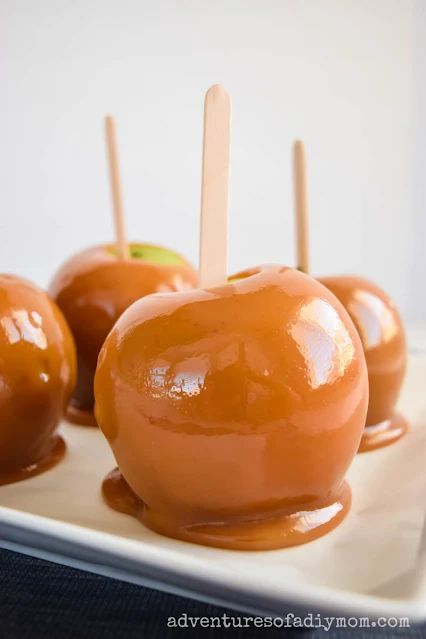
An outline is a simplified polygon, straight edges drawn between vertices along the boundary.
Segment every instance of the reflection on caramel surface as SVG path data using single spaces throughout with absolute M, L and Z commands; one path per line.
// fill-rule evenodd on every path
M 359 446 L 367 411 L 368 389 L 365 361 L 358 333 L 334 296 L 314 279 L 292 270 L 278 267 L 215 289 L 151 296 L 137 302 L 120 317 L 101 350 L 95 381 L 96 418 L 111 446 L 125 481 L 115 474 L 104 483 L 104 496 L 114 508 L 139 516 L 146 525 L 163 534 L 210 545 L 251 549 L 274 548 L 306 542 L 337 525 L 349 508 L 349 493 L 343 477 Z
M 40 473 L 53 465 L 62 458 L 65 451 L 64 442 L 55 432 L 69 398 L 76 376 L 76 357 L 72 337 L 60 311 L 44 292 L 25 280 L 10 275 L 0 275 L 0 483 L 8 483 Z
M 361 445 L 360 451 L 372 450 L 381 446 L 390 444 L 400 438 L 406 431 L 408 425 L 401 426 L 401 418 L 394 413 L 405 373 L 406 365 L 406 346 L 403 326 L 398 312 L 390 298 L 380 289 L 370 282 L 361 278 L 348 276 L 321 278 L 320 281 L 332 291 L 345 307 L 359 332 L 363 346 L 367 364 L 369 380 L 369 405 L 366 423 L 366 427 L 380 425 L 373 438 L 372 430 L 366 432 Z
M 397 413 L 394 413 L 391 418 L 375 425 L 366 426 L 364 432 L 360 445 L 359 452 L 366 452 L 374 450 L 393 443 L 402 437 L 408 431 L 408 422 L 403 416 Z
M 312 388 L 317 388 L 324 384 L 328 384 L 339 378 L 350 364 L 354 355 L 354 346 L 349 335 L 336 310 L 323 300 L 315 299 L 304 304 L 300 309 L 292 331 L 292 335 L 305 359 Z M 324 342 L 324 334 L 328 334 L 331 338 Z
M 78 362 L 78 378 L 67 415 L 69 420 L 78 424 L 96 425 L 93 413 L 93 380 L 100 348 L 115 322 L 125 309 L 142 296 L 161 291 L 165 292 L 182 290 L 193 287 L 197 280 L 196 272 L 181 256 L 165 249 L 148 245 L 130 244 L 132 259 L 127 260 L 118 259 L 113 245 L 92 247 L 75 255 L 60 268 L 50 286 L 50 292 L 67 319 L 76 342 Z M 164 263 L 152 261 L 157 253 Z

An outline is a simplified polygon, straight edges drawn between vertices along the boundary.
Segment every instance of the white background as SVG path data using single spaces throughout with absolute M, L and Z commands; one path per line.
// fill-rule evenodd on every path
M 261 262 L 294 263 L 292 196 L 290 156 L 293 138 L 300 137 L 307 143 L 310 182 L 312 267 L 315 274 L 350 273 L 364 274 L 384 287 L 392 295 L 409 321 L 426 321 L 426 222 L 423 214 L 426 188 L 420 183 L 426 138 L 419 116 L 426 111 L 426 92 L 420 79 L 425 76 L 426 2 L 422 0 L 8 0 L 1 0 L 0 237 L 0 271 L 17 272 L 45 285 L 60 262 L 79 248 L 113 238 L 103 134 L 103 115 L 108 112 L 117 116 L 129 235 L 134 239 L 170 245 L 197 263 L 201 136 L 203 94 L 210 84 L 221 82 L 233 98 L 233 121 L 230 237 L 230 271 Z

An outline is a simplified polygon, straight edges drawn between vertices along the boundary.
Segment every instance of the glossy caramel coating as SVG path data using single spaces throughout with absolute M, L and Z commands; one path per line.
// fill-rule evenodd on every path
M 64 453 L 64 445 L 55 432 L 68 401 L 76 378 L 76 357 L 73 339 L 61 312 L 45 292 L 23 279 L 8 275 L 0 275 L 0 483 L 9 483 L 38 473 L 54 464 Z
M 351 499 L 343 478 L 358 448 L 364 425 L 368 399 L 367 373 L 361 343 L 351 320 L 334 296 L 316 280 L 291 269 L 277 267 L 219 288 L 148 297 L 135 303 L 118 320 L 101 350 L 95 381 L 96 417 L 113 450 L 121 473 L 142 506 L 136 510 L 144 523 L 160 533 L 198 543 L 234 548 L 267 549 L 302 543 L 333 528 L 346 513 Z M 103 489 L 109 503 L 131 504 L 133 500 L 123 494 L 124 486 L 110 478 Z
M 363 345 L 369 377 L 369 404 L 366 422 L 366 427 L 379 426 L 376 430 L 365 434 L 371 445 L 367 448 L 377 448 L 380 440 L 382 445 L 390 443 L 404 434 L 406 427 L 398 415 L 391 426 L 390 421 L 394 418 L 395 408 L 400 392 L 406 369 L 407 350 L 403 325 L 398 312 L 389 296 L 378 287 L 366 279 L 352 276 L 323 277 L 320 280 L 341 302 L 347 310 L 359 333 Z M 383 422 L 389 422 L 391 433 L 380 427 Z M 362 449 L 367 450 L 366 441 Z
M 66 317 L 74 337 L 77 349 L 78 365 L 78 377 L 68 415 L 71 420 L 77 423 L 92 425 L 96 424 L 93 417 L 93 380 L 99 352 L 106 337 L 116 321 L 126 308 L 139 298 L 152 293 L 184 290 L 193 287 L 197 281 L 197 276 L 193 268 L 182 257 L 179 264 L 161 264 L 140 259 L 119 260 L 113 244 L 89 248 L 75 255 L 60 268 L 50 285 L 49 291 Z M 164 250 L 157 247 L 143 245 L 152 250 Z

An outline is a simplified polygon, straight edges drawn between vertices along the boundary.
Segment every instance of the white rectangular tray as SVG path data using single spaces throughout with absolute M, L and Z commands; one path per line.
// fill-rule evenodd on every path
M 155 534 L 130 517 L 112 511 L 103 502 L 100 495 L 100 484 L 104 476 L 114 465 L 112 455 L 100 432 L 94 429 L 63 424 L 62 431 L 68 443 L 68 453 L 64 461 L 51 471 L 29 480 L 0 488 L 0 546 L 112 577 L 252 613 L 281 615 L 290 610 L 366 616 L 409 616 L 412 622 L 426 620 L 426 566 L 422 528 L 426 504 L 426 354 L 423 348 L 416 348 L 410 357 L 408 376 L 399 408 L 411 421 L 411 432 L 397 444 L 381 450 L 356 456 L 348 477 L 353 490 L 353 506 L 350 514 L 340 527 L 324 537 L 306 545 L 285 550 L 262 552 L 228 551 L 198 546 L 174 540 Z

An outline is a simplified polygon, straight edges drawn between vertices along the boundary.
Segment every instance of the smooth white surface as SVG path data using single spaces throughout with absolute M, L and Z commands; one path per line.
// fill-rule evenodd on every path
M 21 273 L 44 285 L 61 262 L 78 249 L 113 237 L 101 117 L 109 111 L 117 116 L 129 237 L 171 245 L 197 262 L 203 95 L 210 84 L 221 82 L 233 98 L 233 126 L 230 213 L 230 272 L 260 262 L 294 263 L 294 249 L 290 158 L 292 141 L 298 136 L 307 141 L 312 228 L 312 269 L 317 274 L 352 272 L 370 277 L 390 292 L 407 316 L 426 315 L 425 288 L 411 285 L 424 277 L 424 246 L 414 224 L 413 171 L 415 89 L 423 84 L 421 72 L 414 64 L 416 0 L 185 0 L 124 0 L 118 3 L 102 0 L 1 0 L 1 111 L 0 270 Z
M 397 444 L 375 452 L 357 455 L 349 474 L 354 498 L 352 511 L 342 525 L 326 536 L 306 545 L 284 550 L 263 552 L 236 552 L 197 546 L 160 536 L 142 526 L 137 520 L 109 509 L 102 501 L 99 491 L 101 480 L 114 464 L 110 451 L 98 430 L 65 424 L 63 430 L 69 446 L 68 457 L 54 469 L 33 479 L 0 488 L 0 535 L 6 547 L 25 551 L 104 574 L 148 585 L 245 610 L 281 613 L 291 605 L 308 610 L 325 609 L 329 611 L 376 615 L 409 616 L 413 619 L 426 619 L 426 576 L 424 547 L 420 554 L 421 533 L 425 509 L 426 477 L 424 472 L 426 448 L 426 406 L 423 381 L 426 373 L 426 350 L 421 346 L 410 358 L 408 377 L 400 407 L 412 424 L 411 432 Z
M 415 168 L 414 178 L 415 214 L 414 226 L 415 230 L 415 242 L 412 253 L 411 272 L 416 275 L 411 280 L 410 295 L 415 301 L 417 318 L 426 319 L 426 290 L 422 292 L 422 283 L 426 274 L 426 187 L 425 164 L 426 134 L 426 29 L 426 3 L 422 0 L 416 0 L 415 58 L 414 77 L 416 78 L 415 87 Z

